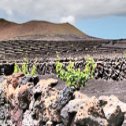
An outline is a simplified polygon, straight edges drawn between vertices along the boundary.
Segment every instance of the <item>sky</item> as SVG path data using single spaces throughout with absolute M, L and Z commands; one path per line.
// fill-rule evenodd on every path
M 0 18 L 2 18 L 19 23 L 28 22 L 26 21 L 33 20 L 44 20 L 56 23 L 61 23 L 68 22 L 74 25 L 82 31 L 87 34 L 93 36 L 101 38 L 115 39 L 126 38 L 126 0 L 0 0 Z

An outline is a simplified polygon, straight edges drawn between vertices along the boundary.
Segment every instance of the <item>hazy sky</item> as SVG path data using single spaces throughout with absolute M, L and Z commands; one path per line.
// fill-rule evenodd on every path
M 69 22 L 75 25 L 81 30 L 86 33 L 93 36 L 105 38 L 126 38 L 126 0 L 0 0 L 0 18 L 4 18 L 12 21 L 19 22 L 23 22 L 31 20 L 45 20 L 58 23 L 61 22 Z

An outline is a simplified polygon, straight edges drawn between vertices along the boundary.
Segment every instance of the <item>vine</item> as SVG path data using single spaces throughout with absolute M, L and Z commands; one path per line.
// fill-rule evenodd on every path
M 61 77 L 61 79 L 66 82 L 67 86 L 75 86 L 73 87 L 78 88 L 82 86 L 86 86 L 85 85 L 88 80 L 93 78 L 94 77 L 94 73 L 96 66 L 96 64 L 93 58 L 92 57 L 88 57 L 86 60 L 86 64 L 84 70 L 81 71 L 79 68 L 77 69 L 74 68 L 74 62 L 71 62 L 71 60 L 65 69 L 65 65 L 64 67 L 63 63 L 60 62 L 60 60 L 57 60 L 55 66 L 56 64 L 56 73 L 60 79 Z

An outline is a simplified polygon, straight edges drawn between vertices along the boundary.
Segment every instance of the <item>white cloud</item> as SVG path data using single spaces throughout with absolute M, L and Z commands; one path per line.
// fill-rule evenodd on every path
M 0 11 L 4 13 L 6 15 L 2 18 L 8 18 L 6 19 L 14 20 L 18 22 L 23 22 L 29 20 L 35 19 L 42 20 L 48 20 L 54 22 L 68 22 L 75 23 L 75 21 L 83 18 L 98 17 L 102 16 L 117 15 L 126 15 L 126 0 L 0 0 Z
M 75 24 L 75 17 L 73 16 L 68 16 L 64 17 L 61 17 L 60 22 L 63 23 L 70 22 L 68 23 Z
M 13 11 L 10 9 L 6 9 L 6 14 L 10 16 L 13 16 Z

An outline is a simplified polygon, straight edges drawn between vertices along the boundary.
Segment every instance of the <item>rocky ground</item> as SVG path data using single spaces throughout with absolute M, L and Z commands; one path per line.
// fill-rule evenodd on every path
M 0 99 L 0 124 L 3 126 L 125 126 L 125 120 L 126 106 L 125 99 L 120 99 L 116 93 L 116 87 L 124 96 L 125 94 L 124 92 L 126 87 L 122 83 L 119 89 L 116 83 L 114 88 L 112 88 L 113 85 L 108 86 L 109 84 L 99 82 L 98 84 L 93 80 L 88 82 L 85 88 L 78 91 L 71 87 L 67 87 L 64 82 L 57 78 L 56 76 L 52 75 L 37 77 L 24 76 L 22 73 L 14 74 L 10 76 L 5 76 L 1 78 Z M 109 94 L 110 89 L 111 90 L 115 91 L 114 95 Z M 123 87 L 123 91 L 121 92 L 121 87 Z M 93 84 L 96 84 L 93 89 Z M 99 93 L 102 92 L 102 94 Z M 104 92 L 109 92 L 107 93 Z

